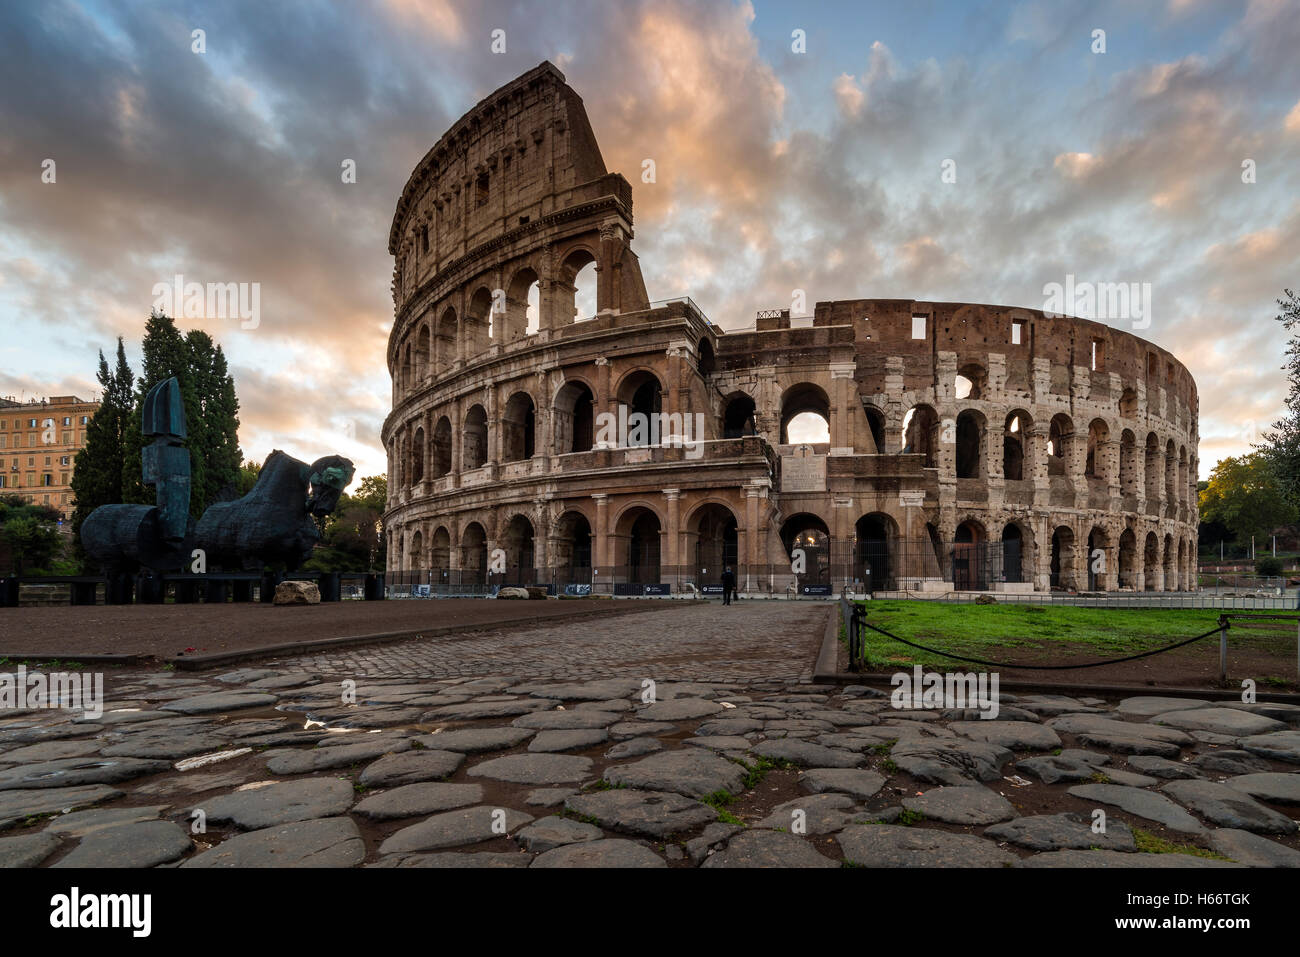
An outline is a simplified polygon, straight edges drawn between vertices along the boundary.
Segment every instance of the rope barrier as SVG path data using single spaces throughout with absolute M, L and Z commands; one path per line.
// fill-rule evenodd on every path
M 1212 635 L 1219 635 L 1221 630 L 1218 626 L 1203 634 L 1160 648 L 1116 659 L 1072 665 L 1037 665 L 1015 664 L 957 655 L 911 642 L 860 619 L 856 611 L 854 616 L 859 626 L 863 626 L 905 645 L 959 661 L 1009 669 L 1038 670 L 1067 670 L 1089 668 L 1122 663 L 1156 655 L 1188 645 Z

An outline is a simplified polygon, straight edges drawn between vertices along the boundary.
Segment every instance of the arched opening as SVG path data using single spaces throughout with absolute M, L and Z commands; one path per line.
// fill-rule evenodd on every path
M 828 526 L 820 517 L 806 513 L 799 513 L 785 521 L 780 532 L 782 542 L 791 561 L 791 568 L 800 587 L 807 585 L 830 585 L 830 538 Z
M 1130 430 L 1126 429 L 1121 432 L 1120 449 L 1120 482 L 1121 494 L 1126 497 L 1136 497 L 1139 493 L 1138 466 L 1138 460 L 1135 434 Z
M 466 341 L 466 358 L 470 359 L 478 357 L 487 351 L 492 343 L 492 328 L 494 321 L 492 292 L 486 287 L 480 287 L 473 295 L 466 313 L 463 333 Z
M 581 512 L 570 511 L 563 514 L 557 522 L 552 547 L 551 562 L 559 585 L 574 584 L 590 584 L 592 572 L 592 535 L 590 523 Z
M 488 438 L 486 413 L 481 405 L 475 404 L 466 414 L 462 448 L 463 470 L 479 469 L 487 463 Z
M 422 323 L 416 334 L 415 366 L 416 384 L 421 385 L 425 383 L 431 375 L 432 369 L 430 362 L 430 353 L 431 331 L 428 323 Z
M 969 363 L 960 367 L 954 383 L 954 398 L 959 399 L 981 400 L 987 389 L 987 373 L 983 366 L 977 363 Z
M 457 357 L 456 347 L 457 335 L 457 324 L 455 310 L 449 307 L 443 313 L 437 324 L 435 339 L 435 362 L 438 375 L 442 375 L 451 369 Z
M 871 443 L 871 447 L 866 450 L 867 454 L 885 454 L 885 430 L 886 420 L 884 412 L 876 407 L 867 405 L 863 407 L 867 418 Z
M 1093 419 L 1089 426 L 1087 453 L 1085 465 L 1085 477 L 1095 479 L 1106 479 L 1108 471 L 1106 459 L 1106 444 L 1109 440 L 1109 430 L 1107 425 L 1102 419 Z
M 435 531 L 432 537 L 430 556 L 430 569 L 438 573 L 434 581 L 441 583 L 446 583 L 450 566 L 451 544 L 449 532 L 445 527 L 440 526 Z
M 857 566 L 854 577 L 860 579 L 865 589 L 870 592 L 895 589 L 895 553 L 897 546 L 897 528 L 893 519 L 882 513 L 870 513 L 859 518 L 855 526 L 857 545 Z
M 523 392 L 516 392 L 511 396 L 506 405 L 502 419 L 503 437 L 503 461 L 510 462 L 532 458 L 535 452 L 535 409 L 531 396 Z
M 1064 414 L 1057 414 L 1051 421 L 1049 427 L 1048 454 L 1048 470 L 1049 476 L 1064 476 L 1066 472 L 1066 444 L 1074 432 L 1072 420 Z
M 937 414 L 933 408 L 927 405 L 919 405 L 906 412 L 903 421 L 903 428 L 905 439 L 903 454 L 919 454 L 925 457 L 924 468 L 937 468 L 937 459 L 936 455 L 938 438 L 939 420 Z
M 416 530 L 410 539 L 409 550 L 407 558 L 406 570 L 420 570 L 424 569 L 425 565 L 423 553 L 423 536 L 421 531 Z
M 1163 587 L 1165 591 L 1177 591 L 1177 561 L 1176 550 L 1172 534 L 1167 534 L 1164 540 L 1163 559 Z
M 1188 573 L 1188 553 L 1186 541 L 1180 540 L 1178 544 L 1178 552 L 1176 586 L 1176 590 L 1182 591 L 1187 589 L 1189 580 Z
M 637 584 L 655 584 L 661 581 L 660 561 L 661 551 L 661 521 L 654 512 L 644 507 L 637 507 L 624 514 L 620 521 L 621 535 L 626 541 L 625 564 L 627 582 Z
M 1010 522 L 1004 527 L 1001 538 L 1002 542 L 1002 566 L 1001 579 L 1006 582 L 1019 583 L 1025 581 L 1024 574 L 1024 550 L 1025 542 L 1023 532 L 1019 525 Z
M 987 590 L 989 581 L 989 572 L 987 559 L 986 534 L 984 527 L 978 521 L 968 520 L 961 523 L 956 530 L 953 552 L 953 584 L 955 590 Z
M 719 504 L 711 503 L 700 508 L 692 517 L 687 526 L 689 536 L 694 536 L 694 566 L 692 570 L 698 584 L 715 584 L 720 582 L 723 569 L 729 567 L 735 572 L 738 564 L 738 535 L 737 520 L 729 509 Z
M 537 273 L 531 268 L 523 268 L 512 277 L 508 290 L 503 320 L 502 341 L 509 343 L 537 332 L 539 328 L 540 285 Z
M 1126 528 L 1121 534 L 1119 540 L 1119 588 L 1124 589 L 1137 589 L 1137 542 L 1135 532 L 1130 528 Z
M 410 452 L 410 469 L 409 473 L 411 485 L 416 485 L 422 482 L 424 478 L 424 459 L 426 444 L 424 428 L 417 428 Z
M 526 585 L 536 583 L 534 528 L 532 524 L 524 515 L 514 515 L 507 526 L 503 538 L 503 547 L 506 558 L 505 583 Z
M 724 424 L 723 435 L 727 440 L 756 434 L 756 408 L 754 400 L 745 393 L 735 393 L 728 397 L 724 412 Z
M 638 447 L 651 445 L 658 428 L 654 425 L 662 409 L 662 385 L 654 374 L 646 370 L 638 370 L 625 378 L 619 388 L 618 401 L 628 408 L 626 446 Z
M 1049 571 L 1049 586 L 1054 589 L 1077 590 L 1077 584 L 1075 577 L 1075 555 L 1074 551 L 1075 539 L 1073 530 L 1067 526 L 1060 526 L 1053 530 Z
M 781 405 L 780 444 L 820 444 L 829 442 L 829 423 L 830 405 L 826 393 L 818 385 L 804 383 L 792 387 L 785 392 Z
M 1177 470 L 1178 466 L 1177 451 L 1174 441 L 1170 439 L 1166 444 L 1165 455 L 1165 491 L 1166 517 L 1172 517 L 1176 506 L 1177 498 Z
M 1003 436 L 1003 474 L 1005 479 L 1011 481 L 1020 481 L 1026 478 L 1024 463 L 1029 431 L 1032 426 L 1032 420 L 1023 410 L 1016 410 L 1009 413 L 1004 423 Z
M 1145 496 L 1150 506 L 1154 505 L 1158 499 L 1162 472 L 1160 460 L 1160 451 L 1159 440 L 1155 433 L 1151 431 L 1146 438 L 1144 470 L 1145 476 Z
M 486 535 L 482 526 L 476 522 L 471 522 L 463 531 L 461 537 L 461 560 L 462 582 L 468 584 L 487 584 L 487 558 Z
M 1145 538 L 1144 545 L 1143 565 L 1144 573 L 1144 591 L 1156 591 L 1160 570 L 1160 553 L 1159 540 L 1155 532 L 1148 532 Z
M 982 414 L 973 410 L 965 410 L 958 415 L 956 426 L 956 477 L 960 479 L 980 478 L 983 473 L 982 463 L 985 432 L 985 420 Z
M 711 342 L 708 338 L 701 338 L 697 348 L 697 369 L 702 378 L 706 378 L 714 372 L 716 364 L 715 352 Z
M 1138 410 L 1138 394 L 1133 388 L 1125 388 L 1122 393 L 1119 402 L 1119 410 L 1121 417 L 1128 418 L 1136 418 Z
M 594 397 L 591 390 L 585 383 L 578 381 L 569 381 L 558 391 L 554 405 L 555 445 L 557 454 L 565 454 L 590 451 L 594 444 Z
M 1178 467 L 1177 502 L 1181 505 L 1185 505 L 1188 499 L 1188 457 L 1186 448 L 1180 446 L 1179 450 Z
M 561 265 L 555 287 L 555 305 L 558 323 L 564 325 L 593 318 L 597 310 L 597 278 L 596 261 L 593 255 L 585 249 L 576 249 L 568 255 Z
M 1088 540 L 1087 568 L 1088 572 L 1088 591 L 1097 591 L 1106 589 L 1111 557 L 1109 553 L 1109 537 L 1105 530 L 1095 526 L 1090 532 Z
M 452 435 L 450 419 L 446 416 L 442 416 L 438 421 L 434 432 L 432 456 L 433 478 L 440 478 L 450 473 L 452 469 Z

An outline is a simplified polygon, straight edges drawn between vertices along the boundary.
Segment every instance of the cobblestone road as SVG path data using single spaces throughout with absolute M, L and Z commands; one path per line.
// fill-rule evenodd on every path
M 664 603 L 664 609 L 641 614 L 532 626 L 520 624 L 452 639 L 444 637 L 277 659 L 266 666 L 316 671 L 323 674 L 375 678 L 434 678 L 513 675 L 532 678 L 588 679 L 624 675 L 653 676 L 667 680 L 742 681 L 756 679 L 810 681 L 830 604 L 797 602 L 739 602 L 730 606 L 712 603 L 687 605 Z

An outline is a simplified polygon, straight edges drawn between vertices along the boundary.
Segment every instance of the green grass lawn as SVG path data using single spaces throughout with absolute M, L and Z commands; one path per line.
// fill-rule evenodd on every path
M 1025 663 L 1065 663 L 1069 659 L 1091 660 L 1117 657 L 1161 647 L 1216 628 L 1219 612 L 1213 609 L 1107 608 L 1000 603 L 996 605 L 957 604 L 918 600 L 881 600 L 858 603 L 866 609 L 866 621 L 901 637 L 953 653 L 992 659 L 1009 658 Z M 868 667 L 921 664 L 931 666 L 952 665 L 952 659 L 914 649 L 867 629 L 862 630 Z M 1294 655 L 1295 624 L 1280 622 L 1261 628 L 1232 627 L 1228 637 L 1233 647 L 1255 647 L 1272 652 Z M 1217 649 L 1217 639 L 1211 636 L 1194 646 Z M 1014 648 L 1008 656 L 992 652 Z

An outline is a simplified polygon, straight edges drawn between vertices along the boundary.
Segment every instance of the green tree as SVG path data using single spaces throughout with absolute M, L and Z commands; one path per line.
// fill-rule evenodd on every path
M 1300 298 L 1292 289 L 1284 289 L 1284 298 L 1276 300 L 1282 310 L 1275 318 L 1290 335 L 1284 368 L 1287 372 L 1290 385 L 1284 416 L 1273 424 L 1271 432 L 1265 434 L 1257 448 L 1269 462 L 1276 481 L 1293 510 L 1300 509 Z
M 1263 453 L 1255 452 L 1244 456 L 1224 458 L 1217 463 L 1200 498 L 1200 514 L 1203 522 L 1219 522 L 1239 541 L 1249 541 L 1251 536 L 1264 536 L 1276 527 L 1295 521 L 1297 510 L 1278 480 L 1272 460 Z
M 196 329 L 182 336 L 173 319 L 154 311 L 147 320 L 143 346 L 144 360 L 130 423 L 132 443 L 123 462 L 123 501 L 152 504 L 155 492 L 143 484 L 141 474 L 141 453 L 146 442 L 141 432 L 144 397 L 154 385 L 174 375 L 179 381 L 186 418 L 187 437 L 184 444 L 191 454 L 191 514 L 197 519 L 211 503 L 220 499 L 225 489 L 238 487 L 242 454 L 238 444 L 238 401 L 223 351 L 208 334 Z
M 57 511 L 45 506 L 26 503 L 19 495 L 0 496 L 0 546 L 4 547 L 0 555 L 0 568 L 15 575 L 46 568 L 63 553 L 63 541 L 57 529 L 59 515 Z
M 387 499 L 387 484 L 385 475 L 362 478 L 355 495 L 343 494 L 334 512 L 325 518 L 322 525 L 322 546 L 317 548 L 304 568 L 317 571 L 384 571 L 386 552 L 382 518 Z
M 80 551 L 80 528 L 86 517 L 99 506 L 123 502 L 123 459 L 129 446 L 133 447 L 128 434 L 134 403 L 134 375 L 126 359 L 123 341 L 119 336 L 115 369 L 111 372 L 101 350 L 97 377 L 101 387 L 100 405 L 87 427 L 85 445 L 75 458 L 71 486 L 76 504 L 72 525 L 76 547 Z

